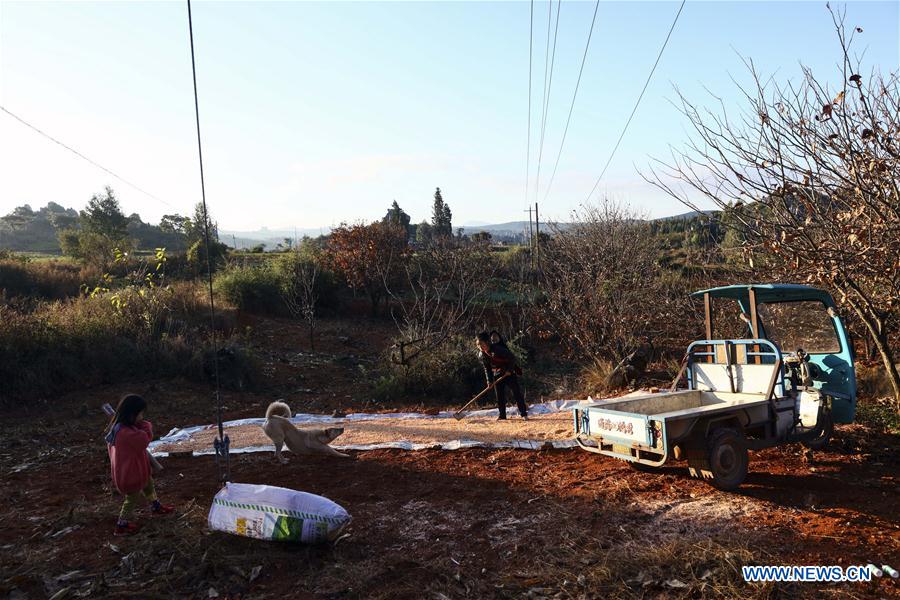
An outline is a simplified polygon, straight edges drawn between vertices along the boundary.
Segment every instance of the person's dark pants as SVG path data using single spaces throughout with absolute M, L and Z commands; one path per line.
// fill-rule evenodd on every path
M 511 391 L 515 400 L 520 416 L 527 416 L 527 409 L 523 394 L 519 385 L 517 375 L 511 375 L 495 386 L 495 391 L 498 403 L 499 416 L 502 420 L 506 418 L 506 400 L 507 390 Z

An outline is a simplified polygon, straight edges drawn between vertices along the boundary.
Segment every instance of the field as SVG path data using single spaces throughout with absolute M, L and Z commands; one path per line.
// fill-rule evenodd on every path
M 754 564 L 842 565 L 887 564 L 900 568 L 900 530 L 896 510 L 900 442 L 897 437 L 862 425 L 842 426 L 829 450 L 812 453 L 797 445 L 753 453 L 747 483 L 736 493 L 723 493 L 693 478 L 678 464 L 653 474 L 636 472 L 623 463 L 575 450 L 352 451 L 352 459 L 292 458 L 287 466 L 276 464 L 270 452 L 231 456 L 233 481 L 280 485 L 324 495 L 343 505 L 354 516 L 346 536 L 332 546 L 306 547 L 258 542 L 206 531 L 206 512 L 219 483 L 213 457 L 166 458 L 156 486 L 163 500 L 177 504 L 177 514 L 157 519 L 141 513 L 142 531 L 131 539 L 111 536 L 120 501 L 110 485 L 100 406 L 129 390 L 146 395 L 157 436 L 175 427 L 213 422 L 214 394 L 209 385 L 177 379 L 155 379 L 99 386 L 46 401 L 36 399 L 3 409 L 0 431 L 0 504 L 0 593 L 12 598 L 138 597 L 155 598 L 594 598 L 598 597 L 885 598 L 900 594 L 897 580 L 882 578 L 869 583 L 744 584 L 739 567 Z M 322 321 L 316 353 L 307 352 L 304 327 L 284 319 L 253 318 L 250 342 L 260 358 L 267 386 L 263 391 L 223 392 L 226 419 L 262 416 L 268 402 L 283 396 L 295 412 L 422 410 L 422 405 L 371 402 L 360 366 L 376 360 L 393 324 L 356 317 Z M 567 389 L 545 399 L 572 397 Z

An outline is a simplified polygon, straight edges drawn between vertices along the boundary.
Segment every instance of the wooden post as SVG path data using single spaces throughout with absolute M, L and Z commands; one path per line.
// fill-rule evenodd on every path
M 704 295 L 705 320 L 706 338 L 708 340 L 712 340 L 712 308 L 710 295 L 707 291 Z M 707 356 L 707 362 L 715 362 L 715 356 Z M 706 346 L 706 352 L 712 352 L 713 348 L 712 346 Z
M 534 206 L 535 216 L 535 253 L 537 265 L 538 270 L 540 271 L 540 236 L 539 223 L 538 208 L 538 204 L 536 201 Z
M 712 338 L 712 315 L 711 298 L 708 292 L 704 294 L 705 320 L 706 339 L 711 340 Z
M 759 339 L 760 335 L 756 296 L 755 290 L 751 287 L 748 291 L 749 302 L 750 306 L 750 312 L 751 328 L 752 334 L 755 339 Z M 761 357 L 757 354 L 753 358 L 752 364 L 761 364 Z M 758 353 L 760 350 L 759 344 L 756 344 L 752 346 L 754 352 Z

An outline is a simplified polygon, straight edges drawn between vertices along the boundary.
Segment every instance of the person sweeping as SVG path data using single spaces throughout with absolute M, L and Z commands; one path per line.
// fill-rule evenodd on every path
M 125 497 L 113 535 L 131 535 L 140 528 L 131 519 L 135 509 L 142 497 L 149 501 L 151 514 L 156 515 L 164 515 L 174 512 L 174 506 L 161 504 L 157 497 L 151 473 L 150 457 L 147 451 L 150 442 L 153 438 L 152 423 L 143 419 L 147 404 L 143 397 L 130 393 L 120 400 L 105 438 L 107 443 L 111 466 L 112 481 L 116 489 Z
M 506 398 L 507 390 L 511 391 L 515 400 L 520 416 L 527 420 L 527 407 L 517 377 L 523 373 L 518 365 L 515 357 L 504 342 L 501 336 L 495 332 L 496 342 L 491 333 L 484 331 L 476 335 L 476 344 L 480 351 L 480 356 L 488 385 L 494 384 L 494 380 L 506 375 L 504 379 L 498 382 L 494 389 L 496 394 L 499 414 L 498 420 L 506 420 Z

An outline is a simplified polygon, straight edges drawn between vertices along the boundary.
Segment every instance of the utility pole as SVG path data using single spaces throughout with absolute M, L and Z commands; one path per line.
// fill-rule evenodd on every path
M 538 204 L 536 201 L 534 206 L 535 216 L 535 255 L 537 263 L 538 270 L 540 270 L 540 238 L 539 223 L 538 208 Z
M 529 249 L 529 258 L 530 266 L 533 271 L 534 267 L 533 242 L 532 217 L 532 209 L 530 204 L 527 211 L 528 213 L 528 221 L 527 238 L 526 242 Z
M 236 251 L 237 250 L 236 239 L 235 234 L 232 234 L 233 240 L 233 247 Z
M 533 243 L 532 220 L 532 210 L 529 205 L 528 212 L 528 229 L 527 242 L 530 249 Z

